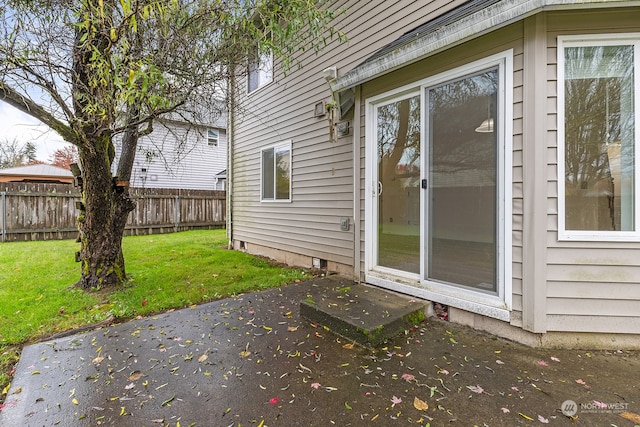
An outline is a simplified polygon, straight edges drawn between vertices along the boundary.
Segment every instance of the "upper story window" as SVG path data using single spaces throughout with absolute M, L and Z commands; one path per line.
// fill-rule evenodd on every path
M 273 54 L 269 51 L 268 53 L 257 55 L 250 61 L 248 69 L 248 94 L 273 81 Z
M 219 134 L 217 129 L 208 129 L 207 134 L 207 142 L 209 146 L 217 146 L 218 144 L 219 138 Z
M 290 187 L 291 179 L 291 141 L 287 141 L 261 150 L 261 201 L 291 201 L 290 195 L 291 191 Z
M 640 46 L 640 34 L 627 35 L 574 36 L 560 37 L 558 49 L 558 84 L 563 86 L 558 90 L 558 150 L 559 154 L 558 205 L 559 238 L 581 240 L 640 240 L 638 201 L 640 197 L 638 182 L 639 139 L 637 127 L 639 108 L 638 74 Z

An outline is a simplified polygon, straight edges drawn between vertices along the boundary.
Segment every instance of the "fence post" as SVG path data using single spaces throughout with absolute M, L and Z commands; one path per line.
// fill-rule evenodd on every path
M 2 191 L 0 194 L 1 199 L 0 204 L 0 210 L 2 214 L 1 227 L 2 225 L 2 242 L 6 242 L 6 192 Z
M 180 213 L 179 204 L 180 200 L 179 195 L 175 195 L 174 214 L 174 231 L 177 232 L 179 227 L 180 219 L 179 217 Z

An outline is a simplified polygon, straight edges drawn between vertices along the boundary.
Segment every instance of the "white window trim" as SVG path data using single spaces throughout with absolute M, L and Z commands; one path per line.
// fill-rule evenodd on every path
M 557 98 L 558 124 L 557 128 L 558 164 L 558 178 L 557 182 L 558 196 L 558 241 L 640 241 L 640 101 L 640 49 L 640 33 L 617 33 L 615 34 L 598 34 L 559 36 L 557 51 Z M 565 47 L 621 45 L 621 44 L 634 46 L 634 108 L 635 132 L 634 205 L 634 217 L 635 231 L 619 231 L 565 230 L 565 133 L 564 54 Z
M 207 145 L 215 147 L 219 145 L 220 133 L 218 129 L 214 128 L 208 128 L 206 132 L 206 137 Z M 216 132 L 216 136 L 215 140 L 212 138 L 210 138 L 209 133 L 210 131 L 214 131 Z
M 263 147 L 260 151 L 260 203 L 291 203 L 292 199 L 292 177 L 293 173 L 292 168 L 292 140 L 286 140 L 269 146 Z M 289 198 L 285 199 L 276 199 L 275 183 L 275 169 L 274 172 L 274 199 L 264 199 L 263 190 L 263 152 L 267 150 L 274 150 L 274 169 L 275 167 L 275 152 L 277 148 L 287 147 L 289 155 L 289 163 L 290 167 L 289 174 Z
M 367 126 L 365 157 L 366 176 L 365 189 L 365 277 L 368 282 L 378 286 L 445 304 L 475 313 L 505 321 L 510 321 L 512 305 L 512 173 L 513 130 L 513 48 L 370 98 L 365 101 Z M 497 293 L 492 295 L 483 292 L 422 279 L 420 275 L 376 266 L 377 252 L 377 209 L 375 193 L 377 189 L 377 151 L 376 136 L 375 109 L 382 105 L 419 94 L 421 98 L 421 154 L 426 143 L 425 120 L 425 93 L 431 87 L 496 67 L 498 68 L 499 89 L 498 96 L 498 115 L 503 118 L 500 128 L 496 128 L 498 135 L 498 177 L 497 196 L 499 201 L 497 224 L 498 264 Z M 424 194 L 421 198 L 421 212 L 425 211 Z M 421 167 L 421 179 L 425 178 L 425 168 Z M 421 220 L 421 230 L 425 229 L 423 214 Z M 421 251 L 421 264 L 425 262 L 425 255 Z M 421 271 L 425 272 L 425 266 L 421 265 Z
M 255 70 L 260 74 L 260 73 L 264 72 L 263 65 L 263 58 L 269 58 L 270 72 L 270 76 L 268 80 L 264 82 L 258 81 L 258 85 L 255 89 L 251 90 L 250 85 L 251 73 L 252 73 L 249 67 L 247 74 L 247 94 L 251 95 L 259 91 L 263 88 L 273 83 L 274 79 L 274 57 L 273 52 L 267 52 L 269 53 L 259 54 L 258 57 L 259 62 Z M 256 65 L 256 63 L 250 62 L 251 65 Z M 249 61 L 253 61 L 251 57 Z

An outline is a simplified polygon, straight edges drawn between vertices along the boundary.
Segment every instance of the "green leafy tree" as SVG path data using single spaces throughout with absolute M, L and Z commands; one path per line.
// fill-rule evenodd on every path
M 179 117 L 184 120 L 210 122 L 205 117 L 216 114 L 219 103 L 212 102 L 225 91 L 228 80 L 247 72 L 246 59 L 257 48 L 259 53 L 273 52 L 285 68 L 291 65 L 293 54 L 302 49 L 320 49 L 326 40 L 333 35 L 331 21 L 336 14 L 321 1 L 307 0 L 6 0 L 0 7 L 0 99 L 46 124 L 78 149 L 82 179 L 83 212 L 79 214 L 81 277 L 77 285 L 87 289 L 116 285 L 126 280 L 125 266 L 121 243 L 127 217 L 134 207 L 127 188 L 139 137 L 150 133 L 157 119 Z M 121 141 L 119 161 L 115 164 L 114 137 Z

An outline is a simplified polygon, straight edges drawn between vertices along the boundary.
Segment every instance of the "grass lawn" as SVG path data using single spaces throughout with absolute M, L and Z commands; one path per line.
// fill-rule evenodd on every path
M 119 320 L 124 320 L 140 315 L 144 316 L 174 308 L 180 308 L 245 292 L 274 287 L 310 277 L 309 272 L 302 269 L 285 268 L 241 252 L 227 250 L 225 230 L 207 230 L 158 235 L 124 237 L 123 245 L 127 272 L 130 282 L 118 289 L 89 292 L 69 288 L 80 278 L 79 264 L 74 262 L 74 254 L 80 245 L 73 240 L 57 241 L 0 243 L 0 391 L 4 390 L 11 378 L 11 370 L 18 358 L 21 346 L 53 334 L 106 320 L 112 316 Z M 0 402 L 4 401 L 4 394 L 0 394 Z

